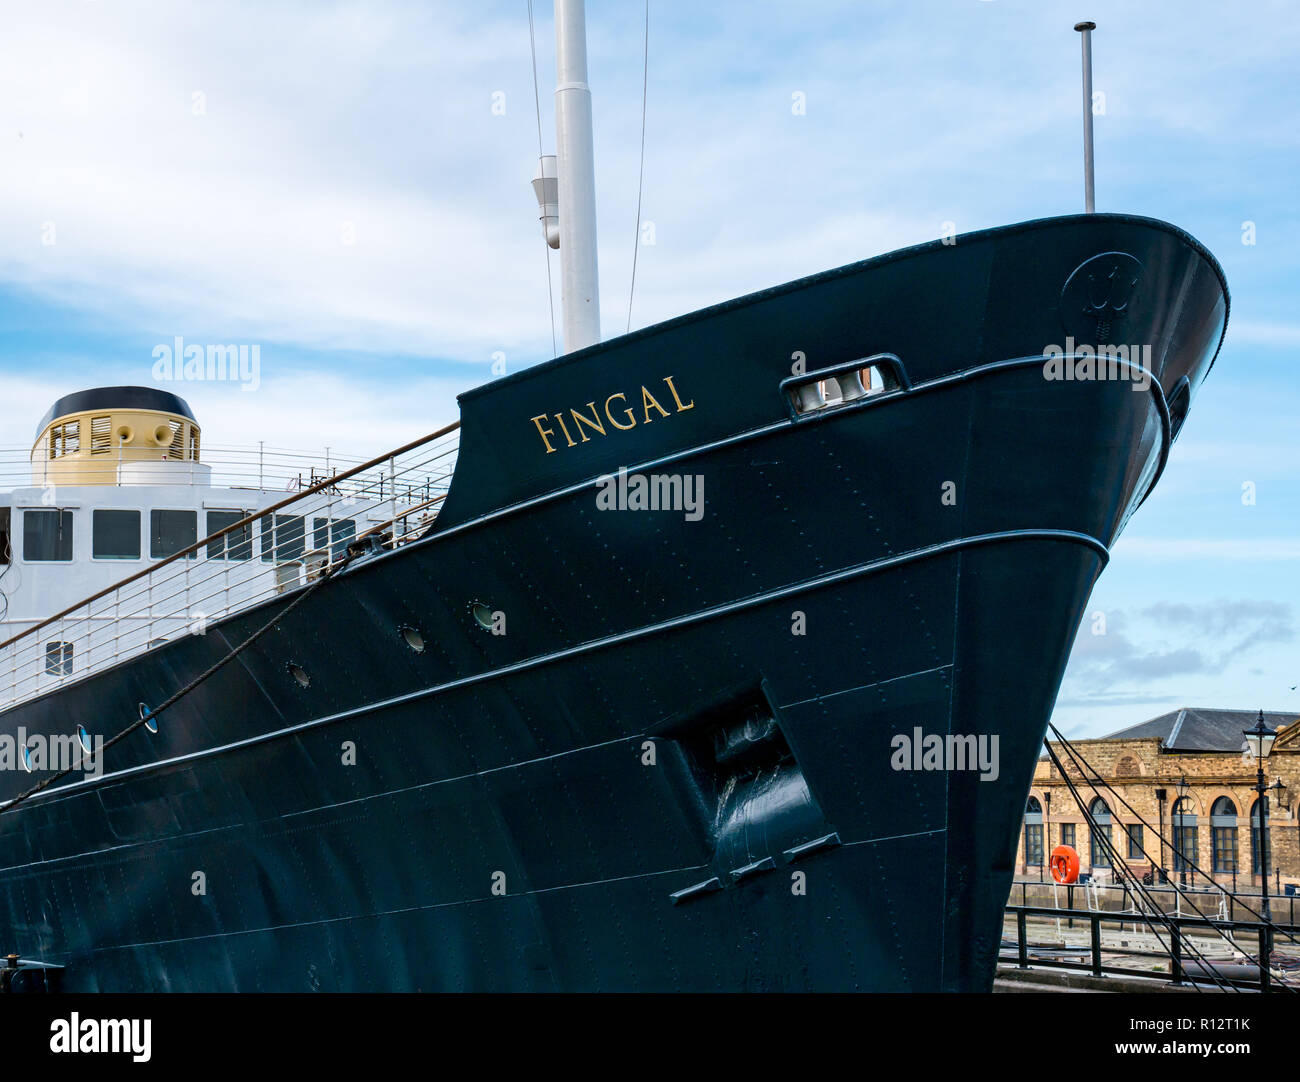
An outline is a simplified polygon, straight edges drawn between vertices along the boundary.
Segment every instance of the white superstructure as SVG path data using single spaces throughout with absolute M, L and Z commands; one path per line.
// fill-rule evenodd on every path
M 25 483 L 0 492 L 0 701 L 15 701 L 181 635 L 204 632 L 211 620 L 309 582 L 360 538 L 392 546 L 428 527 L 451 474 L 454 446 L 416 463 L 382 460 L 363 470 L 355 462 L 265 449 L 227 450 L 200 462 L 200 429 L 185 403 L 174 395 L 147 388 L 101 388 L 62 398 L 42 422 L 31 450 L 0 451 L 0 478 L 15 479 L 18 470 L 30 471 Z

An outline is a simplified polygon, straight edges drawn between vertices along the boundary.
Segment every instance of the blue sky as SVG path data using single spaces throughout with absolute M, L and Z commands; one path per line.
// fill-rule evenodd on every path
M 1300 9 L 1291 2 L 1169 3 L 946 0 L 665 3 L 652 3 L 644 209 L 655 239 L 639 251 L 633 327 L 938 235 L 950 220 L 962 231 L 1082 209 L 1077 19 L 1094 19 L 1095 85 L 1106 97 L 1097 125 L 1097 208 L 1164 217 L 1198 236 L 1222 261 L 1234 297 L 1227 346 L 1195 405 L 1157 493 L 1131 522 L 1092 600 L 1106 633 L 1085 621 L 1056 717 L 1068 733 L 1100 734 L 1183 704 L 1300 710 L 1295 627 L 1300 568 L 1300 466 L 1295 358 L 1300 349 L 1299 75 Z M 22 444 L 54 396 L 86 385 L 149 382 L 153 346 L 173 340 L 261 345 L 262 387 L 185 387 L 210 443 L 376 451 L 455 417 L 455 393 L 488 379 L 494 354 L 512 371 L 551 355 L 544 254 L 530 185 L 538 141 L 525 2 L 385 3 L 51 0 L 8 5 L 0 49 L 0 302 L 0 445 Z M 643 8 L 627 2 L 589 5 L 605 334 L 625 328 L 636 216 Z M 549 3 L 536 4 L 544 143 L 552 151 L 553 45 Z

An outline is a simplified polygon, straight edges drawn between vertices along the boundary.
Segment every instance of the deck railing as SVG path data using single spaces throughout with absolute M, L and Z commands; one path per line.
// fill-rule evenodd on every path
M 365 459 L 326 448 L 312 451 L 263 445 L 251 446 L 203 445 L 197 458 L 190 457 L 187 449 L 181 457 L 174 457 L 164 446 L 147 450 L 133 447 L 50 459 L 39 456 L 33 463 L 30 448 L 0 445 L 0 490 L 63 484 L 103 484 L 107 485 L 174 484 L 246 489 L 263 492 L 296 492 L 362 464 Z M 155 472 L 161 464 L 164 473 Z
M 459 448 L 458 422 L 379 457 L 347 466 L 330 459 L 329 471 L 294 472 L 290 494 L 101 591 L 0 641 L 0 710 L 20 703 L 185 634 L 205 634 L 211 624 L 233 613 L 311 582 L 345 557 L 349 546 L 368 545 L 396 549 L 428 533 L 448 490 Z M 269 474 L 262 458 L 258 489 L 264 491 Z

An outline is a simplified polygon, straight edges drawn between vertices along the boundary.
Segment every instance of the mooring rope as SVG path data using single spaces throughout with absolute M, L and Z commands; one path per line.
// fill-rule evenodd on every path
M 1044 745 L 1079 807 L 1090 828 L 1090 836 L 1100 839 L 1111 861 L 1111 865 L 1132 888 L 1165 923 L 1172 935 L 1177 933 L 1174 927 L 1168 920 L 1154 897 L 1138 879 L 1122 858 L 1111 839 L 1097 828 L 1096 822 L 1087 808 L 1060 760 L 1046 740 Z M 1148 828 L 1150 827 L 1122 796 L 1114 790 L 1060 732 L 1054 725 L 1049 725 L 1066 751 L 1073 763 L 1095 794 L 1098 789 L 1098 783 L 1114 796 Z M 1189 938 L 1183 937 L 1182 942 L 1203 966 L 1208 976 L 1218 984 L 1214 971 L 1213 963 L 1195 947 Z M 1233 951 L 1242 950 L 1222 929 L 1211 920 L 1210 927 Z M 1272 921 L 1264 922 L 1262 917 L 1243 902 L 1244 907 L 1266 925 L 1271 933 L 1277 931 Z M 1180 897 L 1192 901 L 1176 882 L 1170 881 L 1170 885 Z M 1163 846 L 1167 841 L 1159 831 L 1151 829 Z M 1293 993 L 1300 991 L 1283 983 L 1277 986 Z M 1225 890 L 1211 879 L 1214 886 L 1235 899 L 1235 894 Z M 1151 857 L 1143 844 L 1142 853 L 1150 863 Z M 1256 964 L 1262 967 L 1263 962 L 1255 957 Z M 1241 951 L 1248 959 L 1252 957 L 1249 952 Z M 1189 860 L 1196 871 L 1202 871 Z M 1159 941 L 1159 932 L 1153 931 Z M 1232 985 L 1235 990 L 1241 990 Z
M 1112 857 L 1112 867 L 1122 866 L 1122 862 L 1116 863 L 1109 838 L 1097 831 L 1095 821 L 1054 750 L 1045 741 L 1044 745 L 1090 828 L 1090 837 L 1100 838 L 1107 849 L 1107 855 Z M 1154 921 L 1147 921 L 1162 948 L 1172 957 L 1173 953 L 1173 939 L 1179 933 L 1168 917 L 1145 892 L 1144 888 L 1140 888 L 1140 893 L 1153 910 L 1152 916 L 1161 921 L 1168 930 L 1171 941 L 1167 944 L 1156 929 Z M 1220 990 L 1226 990 L 1204 957 L 1186 937 L 1182 942 L 1206 968 L 1207 974 Z M 1199 992 L 1204 992 L 1193 980 L 1192 987 Z
M 1189 856 L 1176 849 L 1172 841 L 1166 839 L 1157 828 L 1151 826 L 1132 806 L 1128 801 L 1091 767 L 1081 753 L 1060 732 L 1053 724 L 1049 726 L 1059 742 L 1077 763 L 1082 763 L 1106 791 L 1111 793 L 1141 824 L 1162 842 L 1177 852 L 1193 871 L 1207 881 L 1211 886 L 1225 894 L 1260 922 L 1267 923 L 1275 935 L 1280 935 L 1294 944 L 1300 944 L 1300 940 L 1293 934 L 1277 926 L 1271 919 L 1265 922 L 1262 912 L 1255 909 L 1246 901 L 1245 897 L 1220 885 Z M 1178 893 L 1188 897 L 1174 881 L 1170 879 L 1170 886 Z M 1152 863 L 1151 854 L 1142 846 L 1143 855 Z
M 205 671 L 175 693 L 157 708 L 146 710 L 141 717 L 101 745 L 99 752 L 101 759 L 107 750 L 159 716 L 193 691 L 237 657 L 277 625 L 338 573 L 347 567 L 361 553 L 350 550 L 343 559 L 322 572 L 321 576 L 265 624 Z M 55 783 L 81 768 L 87 757 L 84 747 L 77 763 L 53 774 L 0 807 L 0 814 L 7 813 Z

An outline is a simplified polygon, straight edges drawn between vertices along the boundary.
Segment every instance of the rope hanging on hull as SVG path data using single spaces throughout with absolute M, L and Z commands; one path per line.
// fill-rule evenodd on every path
M 278 625 L 281 621 L 365 551 L 361 547 L 349 548 L 346 557 L 330 567 L 315 581 L 265 624 L 188 684 L 176 692 L 157 708 L 144 711 L 139 719 L 102 744 L 100 751 L 101 756 L 110 748 L 159 716 L 193 691 Z M 81 768 L 86 756 L 84 750 L 76 763 L 52 775 L 0 807 L 0 815 L 10 812 L 32 797 Z

